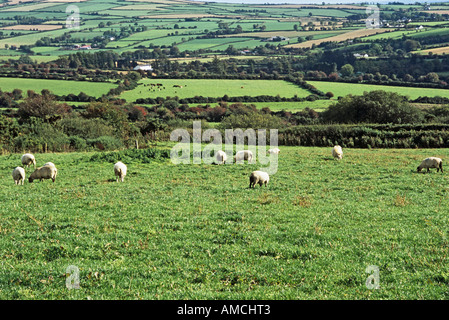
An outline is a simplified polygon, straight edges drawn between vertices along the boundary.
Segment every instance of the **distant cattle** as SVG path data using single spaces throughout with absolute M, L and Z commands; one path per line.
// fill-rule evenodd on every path
M 173 87 L 180 88 L 184 87 L 181 85 L 173 85 Z

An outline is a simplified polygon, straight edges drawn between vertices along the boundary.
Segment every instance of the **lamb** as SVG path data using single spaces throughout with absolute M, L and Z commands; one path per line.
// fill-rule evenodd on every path
M 119 161 L 114 166 L 114 170 L 116 178 L 117 177 L 116 181 L 119 182 L 119 179 L 122 183 L 123 182 L 127 172 L 127 166 L 123 163 Z
M 261 171 L 253 171 L 250 176 L 250 183 L 249 188 L 255 188 L 255 184 L 259 184 L 261 187 L 264 183 L 267 188 L 267 186 L 269 181 L 269 177 L 268 173 Z
M 272 148 L 274 149 L 270 149 L 266 152 L 269 154 L 278 154 L 280 153 L 280 149 L 278 148 Z
M 47 165 L 45 165 L 35 170 L 30 176 L 28 180 L 31 184 L 34 180 L 38 179 L 41 181 L 44 179 L 51 179 L 54 184 L 57 174 L 57 168 L 53 166 Z
M 17 167 L 13 170 L 12 175 L 12 176 L 16 185 L 24 184 L 25 176 L 25 170 L 21 167 Z
M 421 162 L 421 163 L 417 168 L 417 172 L 420 173 L 422 169 L 427 168 L 427 172 L 431 171 L 430 170 L 430 168 L 437 168 L 437 172 L 439 172 L 440 169 L 443 174 L 442 159 L 435 157 L 430 157 L 425 159 Z
M 225 152 L 221 150 L 220 150 L 218 151 L 217 151 L 216 155 L 216 159 L 218 162 L 218 164 L 224 164 L 227 160 L 227 156 Z
M 338 160 L 342 159 L 343 153 L 341 146 L 337 145 L 332 149 L 332 155 L 333 157 L 338 159 Z
M 34 155 L 30 154 L 31 153 L 26 153 L 21 157 L 21 161 L 23 165 L 27 168 L 32 164 L 33 164 L 35 170 L 36 166 L 36 161 Z
M 252 162 L 253 157 L 253 153 L 249 150 L 241 150 L 243 151 L 238 151 L 234 157 L 234 162 L 242 160 L 247 160 L 249 164 L 251 162 Z

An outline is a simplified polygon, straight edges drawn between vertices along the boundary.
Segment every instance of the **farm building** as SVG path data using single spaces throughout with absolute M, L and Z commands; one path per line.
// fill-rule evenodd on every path
M 133 70 L 137 71 L 141 70 L 144 71 L 152 71 L 153 69 L 151 65 L 139 65 L 135 67 L 134 68 Z

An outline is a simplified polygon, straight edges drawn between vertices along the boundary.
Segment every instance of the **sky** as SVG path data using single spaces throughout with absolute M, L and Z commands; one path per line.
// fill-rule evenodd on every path
M 419 2 L 423 3 L 427 2 L 431 3 L 436 2 L 441 2 L 446 0 L 428 0 L 430 1 L 422 0 L 380 0 L 376 1 L 364 0 L 323 0 L 319 1 L 309 0 L 202 0 L 200 1 L 219 2 L 233 3 L 260 4 L 268 3 L 273 4 L 282 4 L 286 3 L 291 4 L 322 4 L 323 1 L 327 4 L 348 3 L 362 3 L 360 2 L 369 3 L 384 3 L 393 2 L 412 3 Z

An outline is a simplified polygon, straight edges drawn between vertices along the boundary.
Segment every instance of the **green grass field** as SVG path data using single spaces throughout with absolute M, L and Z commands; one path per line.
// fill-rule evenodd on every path
M 444 89 L 423 88 L 415 87 L 406 87 L 390 86 L 380 85 L 358 84 L 351 84 L 334 82 L 314 81 L 306 81 L 318 89 L 324 92 L 330 92 L 334 93 L 334 99 L 336 99 L 340 96 L 345 96 L 349 94 L 358 95 L 362 95 L 366 91 L 381 90 L 395 92 L 399 94 L 408 96 L 412 99 L 415 99 L 421 96 L 422 97 L 426 96 L 431 97 L 439 96 L 444 97 L 449 97 L 449 91 Z
M 70 81 L 58 80 L 36 79 L 13 78 L 0 78 L 0 88 L 2 91 L 11 92 L 17 88 L 21 89 L 26 94 L 26 90 L 32 90 L 39 93 L 44 89 L 47 89 L 58 95 L 66 95 L 70 93 L 77 94 L 83 92 L 91 96 L 99 97 L 103 94 L 106 94 L 110 89 L 115 87 L 115 85 L 111 83 L 105 83 L 82 81 Z
M 281 80 L 219 80 L 209 79 L 205 80 L 187 79 L 144 79 L 139 81 L 140 85 L 132 90 L 124 92 L 119 96 L 129 102 L 133 102 L 139 98 L 173 97 L 177 96 L 180 98 L 188 98 L 197 96 L 210 97 L 221 97 L 227 94 L 229 97 L 238 96 L 247 96 L 270 95 L 275 96 L 279 94 L 282 97 L 292 97 L 296 94 L 299 97 L 306 97 L 312 93 L 295 85 Z M 144 86 L 152 83 L 154 84 L 159 83 L 164 85 L 159 89 L 148 86 Z M 184 86 L 181 88 L 175 88 L 174 85 L 179 85 Z
M 255 164 L 213 166 L 204 164 L 174 165 L 169 160 L 144 162 L 127 160 L 128 172 L 124 183 L 115 183 L 112 162 L 90 161 L 94 153 L 36 154 L 38 165 L 51 160 L 59 169 L 56 182 L 46 181 L 16 186 L 11 176 L 12 169 L 20 163 L 20 154 L 0 156 L 1 180 L 0 196 L 4 203 L 0 210 L 0 252 L 1 256 L 0 299 L 313 299 L 448 299 L 448 255 L 448 179 L 446 173 L 417 174 L 416 167 L 423 158 L 432 155 L 447 158 L 447 150 L 376 150 L 344 149 L 343 161 L 333 160 L 330 148 L 281 147 L 277 173 L 271 176 L 268 188 L 247 189 L 249 172 L 261 168 Z M 369 290 L 365 284 L 369 274 L 365 272 L 368 266 L 379 267 L 380 290 Z M 72 265 L 78 267 L 80 289 L 67 290 L 67 268 Z

